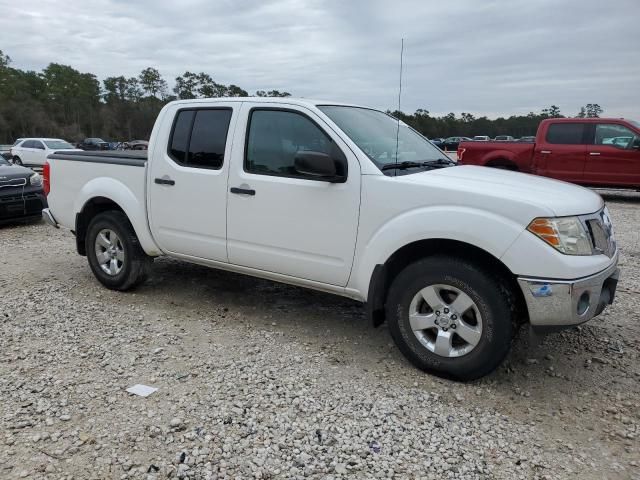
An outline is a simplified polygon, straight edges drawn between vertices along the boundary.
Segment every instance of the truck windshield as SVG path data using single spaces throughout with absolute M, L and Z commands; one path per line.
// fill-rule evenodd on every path
M 420 134 L 402 122 L 401 122 L 398 130 L 398 120 L 382 112 L 366 108 L 345 106 L 324 105 L 317 107 L 322 111 L 341 128 L 358 147 L 381 169 L 388 165 L 399 163 L 406 165 L 426 166 L 424 162 L 442 162 L 448 164 L 452 163 L 440 149 L 436 147 Z

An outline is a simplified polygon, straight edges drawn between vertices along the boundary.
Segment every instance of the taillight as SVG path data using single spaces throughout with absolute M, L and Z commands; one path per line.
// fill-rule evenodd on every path
M 458 147 L 457 153 L 457 157 L 459 162 L 462 161 L 464 153 L 465 153 L 466 149 L 461 147 Z
M 46 161 L 43 167 L 43 188 L 45 195 L 48 195 L 50 191 L 50 165 L 48 161 Z

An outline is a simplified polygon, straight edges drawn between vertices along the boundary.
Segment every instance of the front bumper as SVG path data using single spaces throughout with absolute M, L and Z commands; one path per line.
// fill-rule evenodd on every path
M 27 189 L 18 193 L 8 194 L 4 192 L 0 192 L 0 221 L 8 221 L 23 218 L 40 216 L 43 208 L 47 207 L 47 200 L 41 190 Z
M 529 313 L 529 320 L 534 329 L 543 330 L 553 330 L 580 324 L 585 322 L 600 314 L 605 307 L 613 303 L 619 277 L 618 260 L 617 252 L 609 267 L 603 271 L 591 276 L 574 280 L 552 280 L 522 277 L 518 277 L 518 282 L 523 293 Z

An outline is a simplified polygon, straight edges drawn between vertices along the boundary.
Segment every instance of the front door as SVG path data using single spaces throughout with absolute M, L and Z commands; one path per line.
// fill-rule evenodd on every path
M 593 141 L 587 147 L 587 157 L 585 171 L 585 182 L 592 185 L 611 186 L 640 186 L 640 150 L 638 146 L 640 135 L 623 125 L 612 123 L 597 123 L 592 136 Z
M 228 250 L 230 263 L 294 277 L 339 286 L 346 286 L 351 270 L 356 240 L 360 201 L 360 167 L 357 159 L 342 140 L 313 111 L 293 106 L 284 110 L 281 105 L 262 104 L 255 106 L 245 102 L 238 123 L 238 131 L 246 131 L 246 138 L 237 142 L 241 147 L 234 150 L 229 180 L 228 209 Z M 348 168 L 346 181 L 342 183 L 331 183 L 297 173 L 294 167 L 294 158 L 299 151 L 313 151 L 346 157 Z
M 168 145 L 158 145 L 148 154 L 153 156 L 147 181 L 148 187 L 148 205 L 151 230 L 157 243 L 164 251 L 194 257 L 226 262 L 226 216 L 228 161 L 231 154 L 231 137 L 236 113 L 230 104 L 219 103 L 215 108 L 191 106 L 167 111 L 164 116 L 165 122 L 171 123 L 171 132 Z
M 550 124 L 543 140 L 535 144 L 534 159 L 535 173 L 541 175 L 574 183 L 582 183 L 584 178 L 584 171 L 586 155 L 585 123 L 573 123 L 559 122 Z

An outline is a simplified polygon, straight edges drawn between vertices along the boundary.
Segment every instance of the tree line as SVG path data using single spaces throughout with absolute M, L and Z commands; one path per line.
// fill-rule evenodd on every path
M 553 105 L 538 112 L 531 112 L 526 115 L 513 115 L 506 118 L 501 117 L 494 119 L 490 119 L 485 116 L 476 117 L 469 113 L 463 113 L 457 117 L 453 112 L 441 117 L 431 116 L 428 110 L 418 109 L 413 115 L 398 111 L 388 112 L 411 126 L 429 138 L 445 138 L 451 136 L 463 136 L 472 137 L 478 135 L 486 135 L 493 138 L 498 135 L 510 135 L 516 138 L 535 135 L 540 121 L 549 118 L 567 118 L 561 112 L 558 106 Z M 575 118 L 597 118 L 603 113 L 603 109 L 597 104 L 590 103 L 580 108 Z
M 175 79 L 175 87 L 170 91 L 167 83 L 158 70 L 152 67 L 146 68 L 136 77 L 114 76 L 108 77 L 100 82 L 94 74 L 81 72 L 69 66 L 52 63 L 41 71 L 25 71 L 11 67 L 11 58 L 0 50 L 0 143 L 11 143 L 18 137 L 59 137 L 71 141 L 79 141 L 86 137 L 97 137 L 118 140 L 148 139 L 157 115 L 162 107 L 171 100 L 211 97 L 239 97 L 250 96 L 247 91 L 236 85 L 224 85 L 216 82 L 209 74 L 186 72 Z M 284 97 L 291 95 L 287 92 L 258 90 L 254 95 L 266 97 Z
M 212 76 L 204 72 L 187 72 L 175 78 L 174 88 L 170 90 L 167 82 L 155 67 L 144 68 L 136 77 L 110 76 L 100 82 L 94 74 L 81 72 L 67 65 L 52 63 L 39 72 L 12 68 L 10 57 L 0 50 L 0 143 L 11 143 L 18 137 L 60 137 L 70 141 L 79 141 L 86 137 L 100 137 L 110 140 L 148 139 L 158 112 L 167 102 L 177 99 L 248 96 L 249 92 L 234 84 L 226 85 L 216 82 Z M 541 119 L 563 116 L 557 106 L 552 106 L 537 113 L 532 112 L 525 116 L 491 119 L 466 113 L 457 116 L 453 113 L 438 117 L 430 115 L 429 111 L 420 108 L 412 114 L 396 111 L 391 113 L 430 138 L 452 136 L 495 135 L 506 134 L 516 136 L 534 135 Z M 578 111 L 577 117 L 598 117 L 603 111 L 598 104 L 587 104 Z M 253 95 L 265 97 L 289 97 L 289 92 L 257 90 Z

